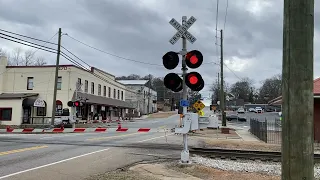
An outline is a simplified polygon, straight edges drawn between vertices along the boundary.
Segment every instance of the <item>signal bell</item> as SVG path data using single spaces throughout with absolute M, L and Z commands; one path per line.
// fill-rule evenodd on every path
M 203 56 L 201 52 L 197 50 L 193 50 L 189 52 L 186 55 L 185 62 L 186 60 L 186 65 L 190 68 L 194 69 L 199 67 L 202 64 L 203 60 Z
M 186 85 L 193 91 L 201 91 L 204 87 L 204 81 L 201 75 L 197 72 L 189 72 L 191 73 L 187 73 L 185 81 Z
M 165 68 L 171 70 L 177 67 L 179 63 L 179 57 L 177 53 L 172 51 L 169 52 L 168 52 L 162 57 L 163 61 L 163 64 Z
M 164 79 L 164 83 L 165 87 L 175 92 L 178 92 L 182 90 L 183 89 L 182 80 L 176 73 L 170 73 L 166 75 Z

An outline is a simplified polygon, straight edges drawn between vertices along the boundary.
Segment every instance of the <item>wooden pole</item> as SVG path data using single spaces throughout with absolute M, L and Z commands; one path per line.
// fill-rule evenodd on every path
M 314 0 L 284 0 L 284 18 L 283 41 L 283 58 L 282 81 L 282 105 L 283 109 L 282 132 L 282 180 L 310 180 L 314 179 L 314 161 L 313 157 L 314 149 L 313 108 L 314 110 L 313 87 L 313 50 L 314 28 Z

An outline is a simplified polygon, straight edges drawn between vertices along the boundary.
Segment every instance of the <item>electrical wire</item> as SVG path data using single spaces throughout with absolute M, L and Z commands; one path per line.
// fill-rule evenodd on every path
M 77 42 L 82 44 L 86 46 L 101 52 L 115 57 L 125 60 L 134 62 L 148 65 L 159 66 L 163 66 L 159 64 L 157 64 L 149 63 L 136 60 L 123 57 L 113 54 L 97 48 L 87 44 L 77 39 L 70 36 L 71 35 L 66 34 L 66 36 L 67 36 L 75 41 L 77 41 Z
M 0 38 L 8 40 L 14 42 L 24 45 L 35 48 L 45 51 L 52 53 L 54 53 L 55 55 L 56 52 L 45 49 L 44 49 L 34 46 L 20 42 L 18 42 L 18 41 L 6 38 L 7 37 L 0 36 Z
M 24 42 L 34 45 L 44 48 L 51 49 L 49 50 L 57 51 L 55 49 L 41 45 L 28 41 L 18 38 L 8 35 L 1 33 L 0 34 L 1 35 L 3 35 L 9 37 L 9 38 L 18 40 Z
M 225 0 L 227 1 L 226 4 L 227 2 L 226 7 L 225 15 L 224 24 L 224 28 L 223 28 L 225 32 L 225 28 L 227 19 L 228 12 L 229 0 Z
M 55 45 L 59 45 L 58 44 L 47 41 L 42 40 L 35 38 L 27 36 L 12 32 L 6 30 L 0 29 L 0 31 L 1 31 L 12 34 L 27 38 L 32 39 L 34 40 L 43 42 Z

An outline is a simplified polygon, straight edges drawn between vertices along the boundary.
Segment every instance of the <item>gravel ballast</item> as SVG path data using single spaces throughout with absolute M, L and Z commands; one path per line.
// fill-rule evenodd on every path
M 206 158 L 199 156 L 195 156 L 191 158 L 191 162 L 195 163 L 209 167 L 228 171 L 250 172 L 254 172 L 280 176 L 281 174 L 281 163 L 277 162 L 264 162 L 240 160 L 235 161 L 229 160 L 223 160 Z M 320 165 L 316 164 L 314 168 L 315 179 L 316 178 L 320 178 Z

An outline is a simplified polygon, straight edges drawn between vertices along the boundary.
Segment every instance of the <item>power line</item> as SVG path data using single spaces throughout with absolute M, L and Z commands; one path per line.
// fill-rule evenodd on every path
M 84 61 L 74 54 L 64 47 L 62 45 L 61 47 L 71 54 L 79 60 L 88 66 L 91 67 L 89 64 Z
M 224 24 L 224 28 L 223 28 L 225 32 L 225 27 L 227 19 L 228 12 L 229 0 L 227 0 L 226 8 L 225 15 Z
M 113 54 L 97 48 L 87 44 L 81 41 L 74 38 L 67 34 L 66 34 L 68 37 L 86 46 L 101 52 L 115 57 L 125 60 L 134 62 L 148 65 L 161 66 L 160 64 L 156 64 L 144 62 L 136 60 L 123 57 Z
M 123 88 L 101 77 L 100 75 L 98 75 L 90 71 L 90 69 L 88 69 L 81 64 L 79 62 L 75 60 L 63 52 L 61 52 L 61 56 L 63 56 L 63 57 L 77 66 L 92 73 L 96 77 L 116 87 L 126 90 L 129 92 L 137 94 L 137 92 L 131 91 L 126 88 L 126 87 Z M 52 49 L 53 48 L 45 47 L 46 46 L 38 45 L 39 44 L 33 43 L 1 33 L 0 34 L 11 37 L 12 39 L 6 38 L 6 37 L 0 36 L 0 38 L 6 39 L 7 40 L 21 44 L 22 44 L 26 46 L 32 47 L 38 49 L 56 54 L 57 52 L 56 51 L 50 51 L 51 50 L 44 49 L 40 47 L 48 48 L 48 49 Z M 76 57 L 90 67 L 92 67 L 71 52 L 69 51 L 66 48 L 63 49 L 67 50 L 68 52 Z M 20 42 L 15 40 L 12 40 L 12 39 L 16 39 L 21 41 L 23 41 L 23 42 Z M 29 44 L 30 44 L 34 44 L 34 45 L 40 46 L 40 47 L 37 47 Z M 23 43 L 24 42 L 30 43 L 30 44 Z M 56 35 L 54 35 L 52 38 Z M 43 42 L 46 42 L 46 41 L 43 41 Z M 104 74 L 103 74 L 105 76 Z
M 28 41 L 18 38 L 8 35 L 4 34 L 5 33 L 0 33 L 0 35 L 3 35 L 9 37 L 9 38 L 18 40 L 31 44 L 41 47 L 56 51 L 55 49 L 41 45 Z
M 225 67 L 231 71 L 239 80 L 242 80 L 242 78 L 241 78 L 231 69 L 224 63 L 223 63 Z
M 41 48 L 27 44 L 14 40 L 6 38 L 7 37 L 0 36 L 0 38 L 8 40 L 14 42 L 25 45 L 31 47 L 45 51 L 52 53 L 56 53 L 56 52 Z M 39 46 L 41 46 L 40 44 Z
M 27 38 L 32 39 L 34 40 L 43 42 L 55 45 L 58 45 L 55 43 L 51 43 L 53 42 L 46 41 L 31 37 L 27 36 L 12 32 L 1 29 L 0 30 L 1 31 L 12 34 Z

